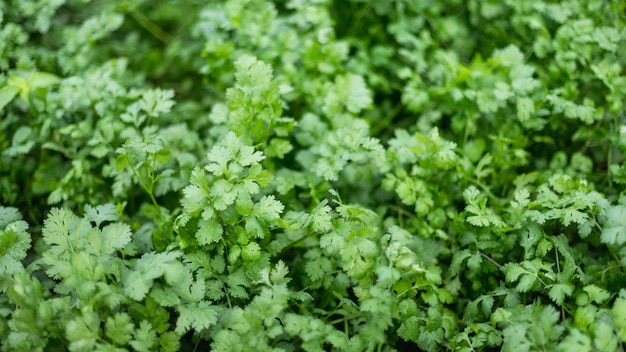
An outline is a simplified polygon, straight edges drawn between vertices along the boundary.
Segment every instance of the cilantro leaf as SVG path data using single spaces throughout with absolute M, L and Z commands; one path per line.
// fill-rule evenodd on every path
M 179 309 L 180 314 L 176 324 L 176 333 L 182 335 L 191 328 L 198 332 L 209 328 L 217 323 L 218 315 L 222 309 L 212 305 L 209 302 L 203 301 L 196 305 L 188 306 L 180 306 Z
M 223 227 L 216 220 L 211 219 L 207 220 L 201 220 L 198 230 L 196 233 L 196 239 L 200 245 L 206 245 L 215 242 L 219 241 L 223 233 Z
M 622 205 L 610 207 L 606 212 L 606 220 L 603 227 L 601 237 L 601 241 L 608 244 L 619 245 L 626 243 L 626 207 Z
M 128 225 L 120 223 L 114 223 L 106 226 L 102 229 L 103 247 L 107 252 L 109 254 L 116 250 L 122 249 L 125 246 L 131 241 L 131 237 L 132 235 L 130 227 Z
M 117 209 L 114 204 L 108 203 L 109 204 L 101 205 L 95 207 L 88 205 L 85 206 L 85 218 L 95 223 L 97 228 L 104 222 L 115 221 L 119 220 L 119 213 Z
M 146 320 L 142 320 L 139 325 L 138 329 L 133 332 L 134 339 L 128 343 L 136 350 L 141 352 L 145 352 L 150 351 L 155 344 L 157 340 L 156 332 L 153 329 L 150 323 Z
M 118 344 L 123 345 L 130 341 L 134 330 L 134 326 L 129 315 L 125 313 L 118 313 L 111 317 L 108 318 L 105 324 L 105 334 L 113 341 Z
M 255 206 L 251 214 L 252 215 L 257 216 L 268 221 L 274 220 L 278 219 L 280 215 L 284 209 L 284 205 L 274 198 L 273 194 L 268 196 L 263 196 Z
M 15 273 L 23 269 L 21 261 L 25 258 L 31 245 L 31 236 L 26 232 L 28 229 L 28 224 L 21 220 L 21 215 L 18 210 L 14 208 L 0 207 L 0 275 Z

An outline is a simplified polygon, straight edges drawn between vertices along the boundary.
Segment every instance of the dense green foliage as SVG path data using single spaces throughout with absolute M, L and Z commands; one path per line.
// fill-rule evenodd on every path
M 0 0 L 0 344 L 3 351 L 324 351 L 623 351 L 626 343 L 626 4 L 621 0 L 275 0 L 101 0 Z

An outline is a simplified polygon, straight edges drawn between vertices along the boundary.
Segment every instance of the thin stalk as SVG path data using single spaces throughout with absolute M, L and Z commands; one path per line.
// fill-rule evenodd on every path
M 385 117 L 376 123 L 372 128 L 371 135 L 374 136 L 378 135 L 384 128 L 388 127 L 390 123 L 398 114 L 402 109 L 403 107 L 402 103 L 398 103 L 389 111 Z
M 152 21 L 140 12 L 136 10 L 132 10 L 129 14 L 130 14 L 132 18 L 136 20 L 141 26 L 149 32 L 156 38 L 166 44 L 170 44 L 172 40 L 172 36 L 168 33 L 163 30 L 157 25 Z
M 312 232 L 310 232 L 305 235 L 304 235 L 297 239 L 291 242 L 280 251 L 279 255 L 282 254 L 289 249 L 294 246 L 300 243 L 310 236 L 311 236 Z
M 479 254 L 493 264 L 497 267 L 499 268 L 497 269 L 502 269 L 503 267 L 503 266 L 494 260 L 494 259 L 480 251 L 478 251 L 478 255 Z
M 357 318 L 364 316 L 364 314 L 362 313 L 357 313 L 347 317 L 339 318 L 328 323 L 330 325 L 334 325 L 341 322 Z
M 158 204 L 151 190 L 142 182 L 138 172 L 132 165 L 131 168 L 140 185 L 149 196 L 154 206 L 158 207 Z
M 464 179 L 476 185 L 477 186 L 486 193 L 488 197 L 492 199 L 493 201 L 497 201 L 500 199 L 494 195 L 486 185 L 479 181 L 466 176 L 463 176 Z

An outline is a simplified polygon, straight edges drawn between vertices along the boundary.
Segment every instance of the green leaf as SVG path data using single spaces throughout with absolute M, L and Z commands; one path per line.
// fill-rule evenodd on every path
M 288 140 L 280 138 L 273 138 L 268 146 L 265 151 L 268 157 L 275 157 L 283 160 L 284 156 L 293 150 L 293 146 Z
M 213 199 L 213 205 L 216 210 L 225 210 L 229 206 L 233 204 L 238 194 L 237 190 L 233 184 L 223 179 L 218 179 L 213 185 L 211 189 L 209 194 Z
M 69 350 L 80 352 L 85 351 L 83 352 L 93 351 L 97 340 L 101 337 L 99 335 L 100 325 L 100 320 L 98 316 L 94 311 L 87 310 L 78 315 L 77 315 L 65 325 L 65 336 L 70 343 L 69 346 Z
M 264 196 L 255 204 L 251 215 L 257 216 L 262 219 L 269 221 L 275 220 L 279 218 L 284 209 L 284 205 L 280 201 L 276 200 L 272 194 L 268 196 Z
M 420 326 L 419 321 L 417 317 L 411 317 L 403 322 L 398 330 L 399 336 L 406 341 L 413 341 L 417 340 L 420 333 Z
M 197 240 L 199 245 L 206 245 L 217 242 L 220 240 L 224 230 L 221 224 L 217 221 L 213 219 L 207 220 L 201 220 L 197 231 L 195 236 Z
M 102 229 L 103 247 L 106 252 L 104 253 L 110 254 L 117 250 L 124 248 L 132 239 L 132 233 L 130 228 L 128 225 L 120 223 L 114 223 L 106 226 Z
M 609 208 L 606 212 L 606 220 L 603 227 L 601 235 L 601 242 L 614 245 L 621 245 L 626 243 L 626 206 L 617 205 Z
M 279 260 L 275 267 L 272 270 L 270 274 L 270 278 L 272 283 L 277 284 L 281 284 L 289 282 L 291 279 L 287 277 L 288 271 L 289 273 L 289 269 L 286 265 L 282 260 Z
M 594 338 L 593 343 L 595 348 L 600 351 L 614 351 L 618 350 L 618 345 L 620 344 L 613 332 L 613 328 L 611 324 L 601 321 L 595 324 L 594 334 Z
M 491 209 L 487 207 L 487 199 L 475 186 L 470 186 L 463 192 L 463 196 L 468 204 L 465 208 L 466 212 L 473 215 L 467 216 L 467 221 L 474 226 L 485 227 L 493 226 L 500 227 L 505 225 L 499 216 Z
M 571 283 L 560 283 L 558 284 L 553 284 L 548 293 L 549 297 L 558 305 L 563 305 L 565 297 L 569 297 L 572 295 L 574 287 Z
M 318 203 L 315 207 L 311 213 L 311 221 L 313 230 L 321 233 L 326 232 L 332 229 L 332 220 L 331 209 L 328 205 L 328 201 L 325 199 Z
M 175 332 L 180 335 L 182 335 L 190 329 L 194 329 L 196 332 L 200 332 L 211 327 L 217 323 L 218 319 L 218 315 L 221 311 L 221 309 L 208 303 L 210 302 L 203 301 L 195 305 L 181 306 L 178 309 L 180 314 L 176 323 L 176 327 Z
M 169 113 L 171 109 L 175 103 L 172 98 L 174 97 L 174 91 L 170 90 L 152 89 L 147 91 L 143 94 L 139 103 L 139 107 L 144 111 L 151 117 L 158 117 L 163 114 Z
M 94 207 L 89 204 L 85 205 L 85 218 L 95 223 L 97 228 L 104 222 L 117 221 L 119 218 L 119 213 L 117 207 L 111 203 L 105 204 Z
M 558 346 L 558 350 L 563 352 L 580 351 L 586 351 L 590 352 L 593 351 L 590 338 L 586 335 L 582 333 L 577 329 L 573 328 L 570 332 L 563 340 Z
M 347 74 L 347 75 L 336 76 L 334 88 L 327 96 L 326 95 L 324 108 L 326 113 L 330 115 L 338 111 L 340 105 L 344 105 L 348 111 L 355 114 L 368 107 L 372 104 L 371 92 L 367 88 L 365 81 L 362 76 Z
M 45 87 L 59 83 L 60 80 L 59 77 L 53 74 L 45 72 L 34 72 L 28 75 L 29 87 L 36 88 Z
M 8 156 L 12 156 L 12 157 L 29 153 L 35 144 L 33 133 L 33 131 L 30 127 L 26 126 L 20 126 L 15 132 L 13 136 L 12 141 L 11 147 L 3 151 L 2 154 Z
M 205 167 L 206 170 L 212 173 L 216 176 L 220 176 L 228 172 L 228 163 L 232 158 L 231 152 L 225 147 L 220 145 L 215 145 L 211 150 L 208 155 L 208 159 L 211 163 L 207 164 Z
M 258 243 L 254 242 L 251 242 L 246 245 L 242 247 L 241 255 L 243 260 L 249 261 L 253 261 L 257 260 L 261 258 L 261 248 Z
M 264 63 L 255 57 L 247 55 L 242 55 L 235 63 L 236 72 L 235 77 L 238 84 L 245 86 L 259 87 L 261 89 L 267 89 L 271 82 L 272 78 L 272 70 L 271 66 Z
M 568 100 L 561 97 L 555 94 L 548 94 L 544 99 L 551 104 L 554 108 L 554 113 L 563 113 L 567 118 L 574 119 L 579 119 L 587 124 L 592 124 L 597 117 L 596 109 L 592 106 L 580 105 Z
M 0 89 L 0 110 L 1 110 L 9 103 L 10 103 L 19 92 L 20 91 L 18 87 L 12 86 L 5 86 Z
M 13 207 L 8 207 L 0 206 L 0 229 L 4 228 L 10 224 L 14 222 L 18 221 L 22 219 L 22 217 L 18 209 Z
M 133 332 L 134 338 L 129 344 L 138 352 L 146 352 L 151 351 L 153 347 L 157 341 L 156 333 L 149 322 L 143 319 L 138 326 L 140 327 Z
M 541 275 L 548 275 L 555 276 L 551 268 L 551 264 L 544 262 L 541 259 L 537 258 L 530 261 L 526 260 L 519 263 L 508 263 L 504 268 L 507 282 L 517 282 L 515 290 L 519 292 L 528 292 L 534 288 L 539 281 Z
M 12 93 L 13 89 L 18 89 L 20 95 L 23 100 L 27 101 L 30 93 L 36 89 L 43 88 L 59 83 L 60 79 L 55 75 L 50 73 L 44 72 L 16 71 L 15 73 L 10 75 L 8 79 L 8 87 L 12 88 L 9 92 L 5 92 L 6 96 L 16 93 Z
M 611 311 L 611 315 L 613 319 L 613 323 L 615 327 L 617 335 L 622 341 L 626 341 L 626 289 L 621 289 L 618 297 L 613 304 Z
M 136 262 L 133 270 L 128 272 L 122 277 L 122 281 L 125 293 L 134 300 L 139 301 L 143 299 L 153 286 L 155 279 L 164 275 L 169 278 L 179 278 L 188 276 L 188 274 L 182 265 L 178 262 L 178 258 L 183 254 L 177 251 L 170 252 L 154 253 L 146 253 Z
M 73 252 L 73 247 L 78 246 L 83 246 L 85 242 L 87 234 L 93 229 L 88 221 L 80 218 L 68 209 L 52 208 L 48 216 L 44 222 L 44 226 L 42 233 L 44 242 L 52 246 L 51 250 L 57 255 L 65 253 Z
M 23 270 L 22 260 L 26 257 L 27 253 L 31 246 L 31 236 L 27 233 L 28 225 L 26 222 L 21 220 L 21 215 L 16 208 L 4 207 L 0 206 L 0 275 L 10 274 L 10 275 Z
M 160 351 L 167 352 L 175 352 L 179 351 L 181 346 L 180 339 L 181 339 L 180 335 L 173 331 L 168 331 L 160 335 L 159 339 Z
M 105 326 L 105 332 L 106 336 L 119 345 L 123 345 L 127 343 L 131 340 L 134 329 L 134 326 L 129 315 L 125 313 L 116 313 L 113 317 L 109 317 L 106 321 Z
M 604 289 L 592 284 L 593 285 L 588 285 L 583 288 L 583 291 L 587 293 L 589 296 L 590 300 L 595 302 L 599 304 L 603 303 L 611 297 L 610 293 Z

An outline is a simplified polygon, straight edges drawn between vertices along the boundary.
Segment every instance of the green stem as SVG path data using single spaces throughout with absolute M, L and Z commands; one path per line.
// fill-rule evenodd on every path
M 156 161 L 156 157 L 154 154 L 152 157 L 152 164 L 151 164 L 149 169 L 150 185 L 149 190 L 148 192 L 153 203 L 156 207 L 158 207 L 158 203 L 157 203 L 153 193 L 155 181 L 156 181 L 155 174 Z
M 153 194 L 151 192 L 149 193 L 148 193 L 152 202 L 155 207 L 158 207 L 158 204 Z
M 488 197 L 497 202 L 499 200 L 490 190 L 486 185 L 481 182 L 477 180 L 475 180 L 466 176 L 463 176 L 464 179 L 476 185 L 477 186 L 486 193 Z
M 229 294 L 226 288 L 224 288 L 224 291 L 227 302 L 229 309 L 232 309 L 232 305 L 229 297 Z
M 299 308 L 307 315 L 313 317 L 315 316 L 299 302 L 297 300 L 293 299 L 292 298 L 292 302 Z
M 399 214 L 403 214 L 409 217 L 414 216 L 416 215 L 403 208 L 394 204 L 391 204 L 389 203 L 385 205 Z
M 163 30 L 157 25 L 144 15 L 140 12 L 136 10 L 132 10 L 129 14 L 145 29 L 149 32 L 156 38 L 166 44 L 170 44 L 172 40 L 172 36 L 168 33 Z
M 384 118 L 375 123 L 371 130 L 371 136 L 377 136 L 381 131 L 389 126 L 391 121 L 399 114 L 403 107 L 402 103 L 397 103 L 387 114 Z
M 557 268 L 557 273 L 561 274 L 559 273 L 561 272 L 560 270 L 560 261 L 558 251 L 559 250 L 555 250 L 555 260 Z
M 334 325 L 341 322 L 347 321 L 353 319 L 362 317 L 365 314 L 361 313 L 356 313 L 358 314 L 353 314 L 352 316 L 339 318 L 328 323 L 330 325 Z
M 479 254 L 493 264 L 497 267 L 499 268 L 497 269 L 502 269 L 503 267 L 503 266 L 494 260 L 494 259 L 480 251 L 478 251 Z
M 291 242 L 280 251 L 278 255 L 280 255 L 292 247 L 300 243 L 310 236 L 313 233 L 311 232 L 310 232 L 305 235 L 304 235 L 297 239 Z
M 387 204 L 387 205 L 390 209 L 395 211 L 398 213 L 398 217 L 399 225 L 404 228 L 404 219 L 403 215 L 406 215 L 410 220 L 410 218 L 415 216 L 415 214 L 411 213 L 403 208 L 394 204 Z
M 202 340 L 198 338 L 198 339 L 195 344 L 194 347 L 193 352 L 197 351 L 198 348 L 200 343 Z
M 615 146 L 616 148 L 616 143 L 609 137 L 607 137 L 607 164 L 606 162 L 608 181 L 609 185 L 612 189 L 613 185 L 613 179 L 610 172 L 610 167 L 612 163 L 613 157 L 613 150 Z M 610 126 L 610 130 L 613 135 L 620 135 L 620 123 L 617 116 L 616 116 L 609 122 Z M 595 127 L 600 127 L 602 123 L 603 119 L 595 123 Z M 606 117 L 607 115 L 605 112 L 604 116 Z
M 152 192 L 152 190 L 147 187 L 142 181 L 140 176 L 138 172 L 135 168 L 131 166 L 131 168 L 139 184 L 149 196 L 154 206 L 158 207 L 158 204 Z

